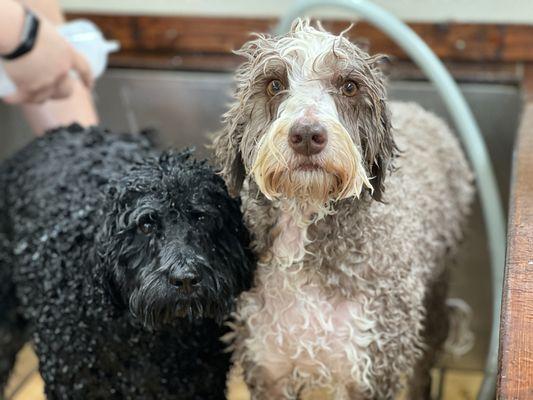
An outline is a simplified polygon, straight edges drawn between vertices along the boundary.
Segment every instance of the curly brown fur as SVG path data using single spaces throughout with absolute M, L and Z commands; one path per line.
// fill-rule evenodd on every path
M 412 381 L 412 398 L 422 397 L 426 390 L 425 375 L 445 335 L 436 335 L 431 343 L 426 338 L 434 334 L 433 316 L 446 323 L 444 296 L 433 290 L 445 274 L 445 260 L 457 246 L 473 194 L 472 176 L 457 140 L 441 120 L 414 104 L 391 103 L 386 100 L 385 83 L 376 65 L 378 57 L 371 57 L 344 38 L 311 27 L 307 20 L 297 20 L 287 35 L 275 37 L 261 35 L 244 45 L 239 53 L 248 58 L 236 74 L 235 102 L 225 116 L 225 126 L 215 140 L 215 155 L 229 188 L 242 195 L 246 223 L 253 235 L 252 247 L 260 259 L 254 288 L 240 297 L 232 339 L 235 361 L 242 363 L 254 399 L 295 399 L 302 390 L 317 387 L 329 389 L 336 399 L 391 399 L 400 391 L 402 377 Z M 320 153 L 304 156 L 293 151 L 289 142 L 291 127 L 305 117 L 327 128 L 327 145 Z M 281 81 L 282 90 L 272 94 L 271 81 Z M 347 82 L 356 85 L 356 95 L 347 94 Z

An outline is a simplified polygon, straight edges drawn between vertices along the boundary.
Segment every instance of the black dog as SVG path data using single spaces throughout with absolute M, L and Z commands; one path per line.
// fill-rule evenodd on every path
M 4 387 L 17 352 L 28 339 L 33 339 L 48 399 L 199 399 L 223 399 L 229 358 L 218 338 L 226 332 L 220 323 L 231 309 L 236 296 L 250 286 L 253 264 L 238 204 L 228 196 L 223 182 L 206 164 L 190 160 L 188 154 L 158 153 L 146 137 L 114 134 L 72 126 L 52 132 L 33 142 L 0 167 L 0 293 L 0 389 Z

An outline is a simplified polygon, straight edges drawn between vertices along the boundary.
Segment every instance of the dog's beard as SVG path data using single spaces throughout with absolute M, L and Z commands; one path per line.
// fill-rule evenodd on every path
M 220 323 L 224 315 L 231 311 L 227 302 L 211 298 L 213 293 L 207 291 L 188 296 L 180 295 L 171 287 L 161 280 L 162 278 L 153 273 L 153 276 L 145 280 L 143 284 L 133 289 L 129 298 L 129 308 L 132 315 L 147 329 L 156 329 L 165 325 L 172 324 L 179 320 L 185 320 L 190 322 L 194 319 L 207 318 L 211 318 L 216 320 Z
M 336 121 L 323 121 L 328 131 L 329 138 L 327 148 L 321 153 L 308 158 L 296 155 L 290 148 L 287 141 L 288 133 L 292 120 L 286 119 L 277 119 L 259 143 L 257 154 L 252 170 L 255 180 L 263 194 L 270 199 L 286 198 L 292 199 L 312 205 L 319 209 L 327 208 L 331 202 L 351 197 L 358 197 L 364 187 L 372 188 L 362 162 L 361 154 L 344 127 Z

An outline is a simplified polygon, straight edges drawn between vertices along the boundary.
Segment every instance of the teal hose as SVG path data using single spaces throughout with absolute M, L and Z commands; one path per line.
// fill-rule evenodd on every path
M 469 107 L 455 82 L 442 63 L 419 36 L 404 23 L 385 10 L 366 0 L 300 0 L 284 15 L 276 29 L 276 33 L 282 34 L 288 31 L 294 19 L 317 7 L 334 6 L 354 11 L 390 36 L 416 63 L 433 83 L 441 96 L 453 120 L 475 173 L 490 247 L 493 301 L 492 316 L 492 328 L 489 349 L 486 362 L 484 379 L 477 397 L 478 400 L 494 399 L 498 361 L 499 329 L 501 300 L 505 257 L 506 229 L 502 204 L 492 166 L 482 135 Z

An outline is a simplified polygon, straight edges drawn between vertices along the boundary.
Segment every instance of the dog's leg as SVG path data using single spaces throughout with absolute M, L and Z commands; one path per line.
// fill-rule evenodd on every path
M 431 378 L 430 371 L 437 360 L 440 351 L 446 339 L 449 328 L 448 312 L 446 304 L 446 300 L 448 289 L 447 280 L 447 272 L 444 272 L 441 276 L 428 286 L 425 302 L 426 314 L 425 326 L 423 334 L 424 342 L 427 346 L 422 357 L 415 367 L 414 374 L 409 386 L 409 399 L 414 400 L 426 400 L 430 399 L 431 389 Z
M 26 323 L 17 311 L 18 305 L 15 292 L 15 288 L 12 277 L 12 267 L 10 253 L 10 247 L 7 240 L 1 232 L 0 235 L 0 398 L 4 390 L 11 370 L 15 362 L 17 353 L 27 340 L 26 329 Z

